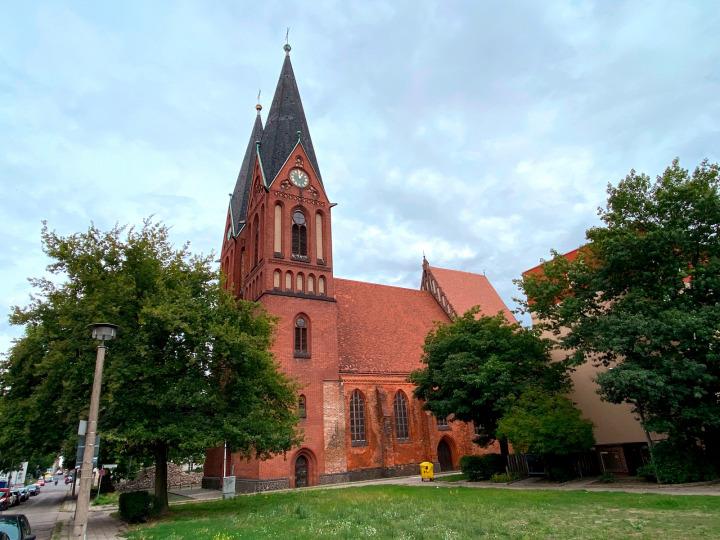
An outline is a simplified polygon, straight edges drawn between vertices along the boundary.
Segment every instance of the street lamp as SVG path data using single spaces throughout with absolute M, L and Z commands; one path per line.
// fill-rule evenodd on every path
M 86 535 L 89 507 L 89 503 L 92 479 L 92 464 L 96 442 L 97 422 L 104 361 L 106 349 L 105 342 L 113 339 L 116 335 L 118 326 L 110 323 L 96 323 L 89 325 L 92 329 L 92 337 L 98 341 L 95 370 L 93 382 L 83 458 L 80 479 L 80 487 L 76 504 L 74 523 L 73 538 L 78 539 L 84 539 Z

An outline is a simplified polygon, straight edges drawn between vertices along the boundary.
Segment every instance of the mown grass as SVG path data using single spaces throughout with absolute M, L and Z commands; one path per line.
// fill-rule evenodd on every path
M 704 496 L 682 496 L 574 491 L 479 489 L 455 487 L 367 486 L 354 488 L 303 491 L 245 496 L 230 500 L 183 505 L 171 509 L 170 514 L 162 519 L 135 529 L 128 533 L 129 538 L 137 540 L 164 539 L 208 539 L 213 540 L 277 538 L 314 539 L 319 537 L 338 538 L 456 539 L 473 538 L 598 538 L 720 538 L 720 497 Z
M 94 491 L 91 495 L 91 499 L 92 505 L 118 505 L 119 492 L 105 493 L 100 493 L 99 498 Z

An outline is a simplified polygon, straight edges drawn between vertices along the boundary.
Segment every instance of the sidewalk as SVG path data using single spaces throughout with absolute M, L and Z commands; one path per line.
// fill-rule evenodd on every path
M 88 518 L 87 540 L 118 540 L 124 538 L 119 535 L 127 531 L 127 527 L 118 519 L 110 515 L 118 511 L 116 506 L 91 506 Z M 72 539 L 73 522 L 75 510 L 75 501 L 68 497 L 61 506 L 60 511 L 60 515 L 56 524 L 56 532 L 60 526 L 61 528 L 58 536 L 57 531 L 53 536 L 53 540 L 68 540 Z

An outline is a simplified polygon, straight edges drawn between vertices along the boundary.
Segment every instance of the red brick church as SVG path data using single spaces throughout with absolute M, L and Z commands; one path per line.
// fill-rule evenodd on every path
M 299 426 L 305 436 L 301 447 L 265 461 L 248 460 L 236 455 L 219 448 L 208 450 L 204 471 L 204 486 L 219 486 L 222 476 L 236 476 L 236 491 L 257 491 L 419 473 L 419 462 L 432 461 L 442 470 L 456 469 L 461 455 L 484 452 L 473 443 L 474 429 L 471 424 L 432 417 L 413 396 L 413 385 L 406 380 L 410 372 L 420 367 L 423 341 L 436 322 L 444 322 L 478 304 L 485 315 L 503 311 L 508 319 L 515 320 L 484 275 L 431 267 L 423 258 L 420 290 L 416 290 L 336 278 L 333 273 L 332 210 L 335 205 L 328 197 L 308 128 L 289 54 L 290 46 L 285 46 L 286 54 L 269 114 L 263 127 L 260 105 L 229 206 L 221 253 L 221 265 L 238 297 L 261 303 L 279 319 L 273 352 L 281 368 L 302 385 L 298 398 Z

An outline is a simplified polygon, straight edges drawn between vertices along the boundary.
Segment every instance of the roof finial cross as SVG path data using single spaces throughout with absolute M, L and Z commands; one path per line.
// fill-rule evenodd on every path
M 283 48 L 288 56 L 291 49 L 291 47 L 289 44 L 289 33 L 290 27 L 287 27 L 286 34 L 286 43 Z

